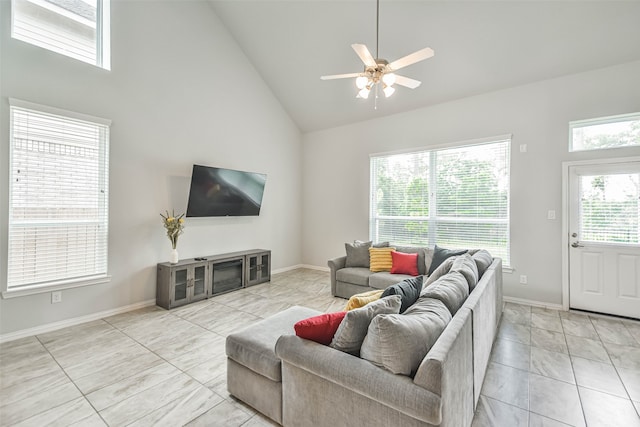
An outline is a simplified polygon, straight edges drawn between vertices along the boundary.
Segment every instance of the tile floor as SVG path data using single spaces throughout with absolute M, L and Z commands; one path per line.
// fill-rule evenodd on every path
M 328 312 L 342 309 L 346 301 L 330 296 L 328 273 L 302 269 L 274 275 L 271 282 L 216 297 L 170 311 L 155 306 L 0 345 L 0 426 L 41 426 L 50 425 L 105 426 L 143 425 L 194 426 L 269 426 L 273 423 L 227 394 L 224 343 L 226 335 L 258 320 L 297 304 Z M 554 311 L 513 304 L 506 305 L 473 426 L 640 426 L 640 322 Z

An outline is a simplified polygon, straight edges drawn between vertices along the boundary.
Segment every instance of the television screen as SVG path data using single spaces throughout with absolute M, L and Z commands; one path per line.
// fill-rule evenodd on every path
M 186 216 L 191 217 L 242 216 L 259 216 L 266 179 L 266 175 L 262 174 L 198 165 L 194 165 L 193 169 Z

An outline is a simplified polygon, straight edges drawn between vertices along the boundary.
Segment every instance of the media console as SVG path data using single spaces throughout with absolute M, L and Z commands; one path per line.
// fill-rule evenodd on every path
M 169 309 L 224 293 L 270 281 L 271 263 L 271 251 L 262 249 L 244 251 L 213 255 L 182 260 L 175 264 L 167 263 L 158 263 L 157 268 L 157 281 L 156 304 L 164 308 Z

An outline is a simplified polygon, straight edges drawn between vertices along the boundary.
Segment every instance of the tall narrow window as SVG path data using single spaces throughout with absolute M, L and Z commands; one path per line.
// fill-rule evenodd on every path
M 93 118 L 10 99 L 11 134 L 10 145 L 9 243 L 8 260 L 8 291 L 104 279 L 107 274 L 108 198 L 108 155 L 109 121 Z
M 640 113 L 629 114 L 570 122 L 570 151 L 598 150 L 634 146 L 640 146 Z
M 110 38 L 109 34 L 110 20 L 110 5 L 109 0 L 12 0 L 12 37 L 32 44 L 106 69 L 110 69 Z
M 437 245 L 448 248 L 483 248 L 502 258 L 505 266 L 509 266 L 509 187 L 510 165 L 510 138 L 500 138 L 493 141 L 455 148 L 399 154 L 371 156 L 371 203 L 370 238 L 375 241 L 389 241 L 396 244 Z

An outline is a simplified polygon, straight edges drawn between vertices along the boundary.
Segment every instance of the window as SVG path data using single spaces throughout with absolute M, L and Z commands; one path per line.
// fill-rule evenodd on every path
M 640 173 L 621 173 L 608 175 L 580 176 L 579 186 L 580 196 L 580 233 L 582 241 L 615 244 L 627 244 L 636 245 L 640 244 Z
M 370 238 L 375 241 L 389 241 L 395 244 L 437 245 L 447 248 L 483 248 L 502 258 L 505 266 L 509 266 L 509 205 L 510 137 L 501 137 L 473 145 L 437 150 L 385 155 L 372 155 L 371 160 L 371 199 Z
M 635 113 L 616 116 L 570 122 L 570 151 L 596 150 L 634 146 L 640 146 L 640 113 Z
M 13 291 L 59 285 L 78 284 L 105 279 L 107 272 L 108 197 L 108 155 L 109 121 L 58 110 L 12 99 L 10 110 L 11 126 L 10 149 L 9 239 L 7 291 Z
M 109 33 L 110 21 L 109 0 L 12 0 L 12 37 L 35 45 L 106 69 L 110 69 L 110 38 Z

